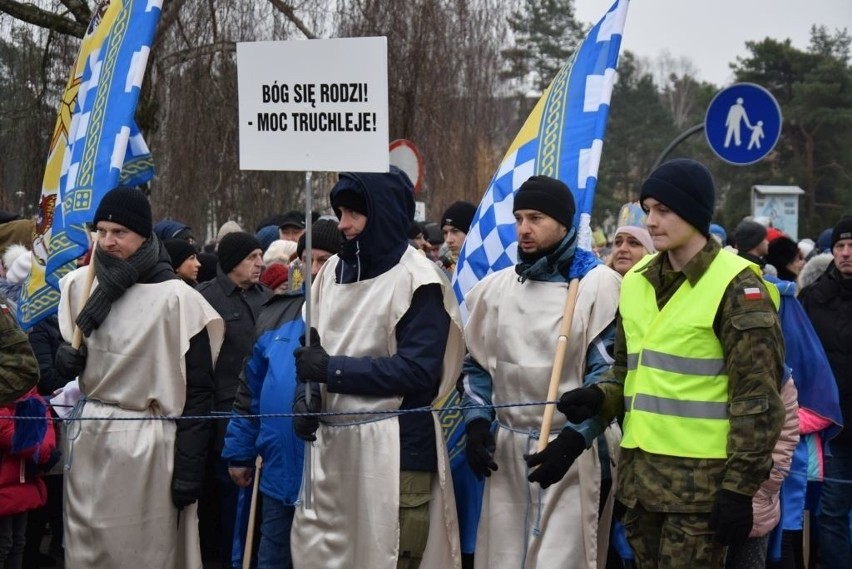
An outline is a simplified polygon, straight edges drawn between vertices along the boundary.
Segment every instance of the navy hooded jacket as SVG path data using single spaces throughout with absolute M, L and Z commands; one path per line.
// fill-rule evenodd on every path
M 414 292 L 409 308 L 396 326 L 397 352 L 392 357 L 376 358 L 339 355 L 330 357 L 326 385 L 330 392 L 375 397 L 403 396 L 401 409 L 428 408 L 437 394 L 441 379 L 444 355 L 451 323 L 443 304 L 443 293 L 439 284 L 422 286 Z M 344 284 L 372 279 L 395 267 L 409 245 L 407 233 L 412 223 L 414 211 L 413 187 L 407 176 L 392 165 L 390 173 L 342 173 L 331 193 L 331 203 L 335 205 L 335 198 L 341 191 L 354 191 L 364 198 L 367 206 L 367 221 L 363 231 L 354 239 L 344 241 L 339 254 L 340 260 L 336 268 L 336 282 Z M 400 470 L 436 471 L 437 461 L 432 413 L 418 412 L 399 415 L 401 460 Z M 341 313 L 334 318 L 347 319 L 347 314 Z

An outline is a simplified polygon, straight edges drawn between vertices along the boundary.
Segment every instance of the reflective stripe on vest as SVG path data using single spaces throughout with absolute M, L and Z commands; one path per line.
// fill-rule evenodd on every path
M 625 409 L 640 410 L 659 414 L 702 419 L 727 419 L 727 403 L 684 401 L 641 394 L 632 397 L 624 397 Z
M 701 359 L 678 356 L 655 351 L 646 348 L 643 352 L 643 366 L 671 372 L 689 375 L 716 376 L 724 374 L 725 370 L 725 363 L 723 358 L 713 359 Z M 634 370 L 638 368 L 639 354 L 628 354 L 628 370 Z
M 651 453 L 673 456 L 725 459 L 727 455 L 728 415 L 728 380 L 722 347 L 712 327 L 726 288 L 735 277 L 747 267 L 760 274 L 757 266 L 726 251 L 721 251 L 695 285 L 684 282 L 660 312 L 657 308 L 656 293 L 646 278 L 634 269 L 625 276 L 622 286 L 620 308 L 628 348 L 628 370 L 624 391 L 625 412 L 623 448 L 639 448 Z

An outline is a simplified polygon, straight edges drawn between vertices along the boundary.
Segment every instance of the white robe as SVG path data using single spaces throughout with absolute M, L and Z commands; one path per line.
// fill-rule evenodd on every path
M 218 314 L 196 291 L 178 279 L 160 283 L 132 285 L 113 305 L 104 323 L 85 340 L 88 351 L 86 366 L 78 381 L 85 400 L 80 411 L 81 417 L 96 417 L 101 420 L 75 422 L 69 425 L 65 451 L 66 469 L 64 493 L 65 521 L 65 566 L 69 569 L 201 568 L 196 505 L 184 508 L 180 515 L 172 503 L 170 488 L 173 469 L 176 424 L 168 421 L 119 420 L 181 415 L 185 401 L 186 389 L 185 355 L 193 336 L 207 328 L 214 364 L 223 339 L 224 326 Z M 66 275 L 61 281 L 59 323 L 64 339 L 72 340 L 74 320 L 86 302 L 82 291 L 88 266 Z
M 601 468 L 596 442 L 578 458 L 561 481 L 542 491 L 540 484 L 527 482 L 529 471 L 522 455 L 535 452 L 544 408 L 540 406 L 496 408 L 497 423 L 495 460 L 500 468 L 487 479 L 476 544 L 475 563 L 476 568 L 590 568 L 603 567 L 608 538 L 609 515 L 598 521 L 601 484 Z M 567 284 L 532 281 L 520 283 L 513 267 L 491 274 L 473 288 L 465 299 L 471 313 L 464 331 L 470 355 L 492 376 L 494 404 L 546 400 L 553 361 L 567 296 Z M 609 268 L 600 265 L 588 273 L 580 282 L 559 390 L 559 395 L 583 384 L 587 347 L 614 320 L 619 299 L 620 277 Z M 610 456 L 615 458 L 620 438 L 617 427 L 609 427 L 606 433 Z M 556 411 L 550 439 L 554 439 L 565 424 L 565 417 Z
M 364 568 L 377 569 L 395 569 L 399 550 L 399 520 L 400 456 L 398 419 L 394 416 L 344 415 L 323 418 L 312 451 L 312 509 L 306 510 L 302 504 L 297 508 L 291 535 L 291 548 L 294 566 L 298 569 Z M 396 352 L 395 327 L 409 307 L 414 290 L 424 285 L 441 284 L 444 295 L 444 307 L 451 319 L 438 400 L 453 389 L 461 367 L 464 350 L 459 309 L 448 283 L 436 266 L 409 247 L 397 266 L 373 279 L 347 284 L 336 284 L 334 275 L 338 257 L 332 257 L 317 276 L 312 292 L 313 315 L 323 346 L 330 355 L 389 357 Z M 420 569 L 446 569 L 460 566 L 459 532 L 447 453 L 437 416 L 433 413 L 438 463 L 437 475 L 433 477 L 428 541 Z M 382 398 L 328 393 L 323 385 L 323 411 L 398 410 L 403 397 Z

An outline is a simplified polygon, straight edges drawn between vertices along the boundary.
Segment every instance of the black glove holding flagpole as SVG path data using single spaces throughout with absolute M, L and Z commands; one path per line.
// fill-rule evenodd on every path
M 302 346 L 294 351 L 297 376 L 300 382 L 315 382 L 326 383 L 329 360 L 329 356 L 325 349 L 322 347 L 319 335 L 315 328 L 311 328 L 310 333 L 310 346 L 305 347 L 305 338 L 303 335 L 300 339 Z

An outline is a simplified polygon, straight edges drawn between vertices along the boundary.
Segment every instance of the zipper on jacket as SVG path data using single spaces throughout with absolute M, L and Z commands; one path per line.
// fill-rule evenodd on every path
M 26 482 L 25 471 L 25 465 L 24 460 L 20 460 L 20 483 L 23 483 L 22 484 Z

